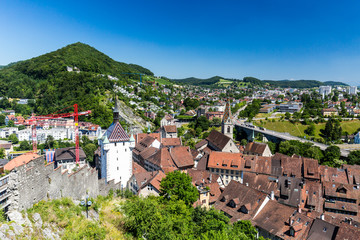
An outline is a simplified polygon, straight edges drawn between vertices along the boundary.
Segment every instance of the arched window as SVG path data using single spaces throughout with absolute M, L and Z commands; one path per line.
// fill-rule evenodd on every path
M 230 132 L 230 126 L 228 126 L 227 131 L 229 134 Z

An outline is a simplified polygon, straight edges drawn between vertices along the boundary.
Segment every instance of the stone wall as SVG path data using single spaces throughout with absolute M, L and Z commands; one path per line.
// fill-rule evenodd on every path
M 10 210 L 16 210 L 20 211 L 29 208 L 40 200 L 55 199 L 63 197 L 70 197 L 74 199 L 83 199 L 87 194 L 91 197 L 95 197 L 98 195 L 107 195 L 110 189 L 114 189 L 115 190 L 120 188 L 120 183 L 115 184 L 111 181 L 107 184 L 104 179 L 98 179 L 98 174 L 96 170 L 87 166 L 82 167 L 75 172 L 68 173 L 67 170 L 62 171 L 61 167 L 54 169 L 53 162 L 44 166 L 44 157 L 40 157 L 13 170 L 10 174 L 8 187 L 10 194 Z

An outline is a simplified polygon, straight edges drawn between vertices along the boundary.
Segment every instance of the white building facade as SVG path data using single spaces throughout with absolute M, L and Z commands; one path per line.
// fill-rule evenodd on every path
M 356 95 L 357 93 L 357 86 L 350 86 L 348 89 L 348 94 L 352 95 Z
M 319 89 L 319 93 L 323 98 L 328 95 L 331 94 L 332 90 L 332 87 L 330 86 L 320 86 Z
M 118 100 L 116 100 L 114 112 L 114 121 L 104 134 L 98 138 L 98 142 L 100 147 L 101 154 L 100 161 L 100 177 L 105 178 L 107 182 L 114 180 L 115 183 L 121 182 L 122 187 L 125 188 L 128 181 L 132 175 L 132 151 L 135 146 L 135 140 L 133 136 L 130 137 L 124 130 L 119 122 L 119 115 Z

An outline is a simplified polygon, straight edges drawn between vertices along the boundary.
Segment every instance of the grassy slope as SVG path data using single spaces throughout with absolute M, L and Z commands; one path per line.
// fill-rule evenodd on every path
M 34 213 L 39 213 L 45 225 L 50 224 L 54 231 L 59 230 L 60 236 L 63 239 L 133 239 L 121 230 L 121 214 L 116 209 L 119 203 L 124 200 L 120 198 L 114 198 L 112 199 L 99 196 L 96 200 L 92 199 L 93 204 L 90 211 L 96 210 L 99 214 L 99 220 L 90 220 L 86 219 L 83 207 L 74 204 L 71 199 L 65 198 L 57 200 L 47 201 L 40 201 L 39 203 L 35 204 L 33 208 L 26 210 L 31 220 Z M 33 234 L 29 231 L 25 230 L 24 235 L 31 238 L 38 239 L 45 239 L 40 230 L 35 228 Z
M 175 84 L 165 79 L 157 79 L 155 80 L 157 84 L 158 83 L 161 85 L 171 85 Z
M 273 122 L 271 121 L 263 121 L 263 122 L 262 126 L 266 128 L 267 129 L 276 131 L 281 132 L 287 132 L 295 136 L 304 136 L 304 130 L 308 127 L 307 125 L 303 125 L 299 123 L 293 124 L 287 121 L 280 122 L 278 121 Z M 350 134 L 356 131 L 360 126 L 360 121 L 358 120 L 353 120 L 351 121 L 345 121 L 341 122 L 341 126 L 343 130 L 349 132 Z M 320 129 L 324 129 L 325 127 L 325 123 L 318 123 L 320 124 L 316 124 L 315 137 L 319 137 L 320 131 Z M 260 121 L 255 124 L 260 125 Z

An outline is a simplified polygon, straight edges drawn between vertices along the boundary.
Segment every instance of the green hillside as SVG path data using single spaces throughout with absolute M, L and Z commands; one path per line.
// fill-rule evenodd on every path
M 289 88 L 309 88 L 318 87 L 324 85 L 329 85 L 333 86 L 337 85 L 348 86 L 348 85 L 341 82 L 334 82 L 332 81 L 322 82 L 315 80 L 263 80 L 263 82 L 267 83 L 272 86 L 274 87 Z
M 198 86 L 208 86 L 213 85 L 219 82 L 223 78 L 219 76 L 215 76 L 207 79 L 202 79 L 193 77 L 182 79 L 171 79 L 175 82 L 181 84 L 186 84 Z
M 219 76 L 215 76 L 207 79 L 202 79 L 193 77 L 189 78 L 181 79 L 172 79 L 175 81 L 182 84 L 186 84 L 198 86 L 216 87 L 225 87 L 230 85 L 235 82 L 236 82 L 239 87 L 252 86 L 264 87 L 268 85 L 272 87 L 289 88 L 309 88 L 318 87 L 323 85 L 340 86 L 349 86 L 341 82 L 336 82 L 332 81 L 322 82 L 315 80 L 262 80 L 252 77 L 244 77 L 242 80 L 225 78 Z
M 82 43 L 75 43 L 55 51 L 34 58 L 9 65 L 0 70 L 0 97 L 23 98 L 36 99 L 36 105 L 33 110 L 38 114 L 48 114 L 72 105 L 77 102 L 81 108 L 92 110 L 93 114 L 88 119 L 104 127 L 111 123 L 111 104 L 106 100 L 111 97 L 115 81 L 108 78 L 107 74 L 119 78 L 119 84 L 124 84 L 130 81 L 130 79 L 139 79 L 139 75 L 127 75 L 121 73 L 140 73 L 154 75 L 151 71 L 138 65 L 122 63 L 114 60 L 92 47 Z M 66 67 L 71 67 L 75 71 L 69 72 Z

